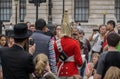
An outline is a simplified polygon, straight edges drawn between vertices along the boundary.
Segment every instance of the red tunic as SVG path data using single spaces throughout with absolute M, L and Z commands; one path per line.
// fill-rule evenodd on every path
M 61 40 L 61 44 L 63 51 L 69 56 L 67 57 L 74 56 L 74 63 L 73 61 L 71 62 L 72 61 L 64 62 L 64 63 L 60 70 L 59 76 L 71 76 L 79 74 L 78 67 L 76 66 L 81 66 L 82 64 L 82 60 L 80 52 L 80 46 L 78 42 L 78 41 L 75 40 L 69 37 L 62 37 Z M 59 54 L 56 43 L 54 43 L 55 53 L 56 53 L 56 57 L 58 64 L 58 70 L 59 68 L 60 64 L 61 66 L 61 61 L 60 63 L 58 56 L 59 58 Z
M 106 47 L 108 45 L 107 40 L 107 35 L 116 31 L 113 30 L 109 32 L 108 32 L 106 36 L 104 37 L 104 41 L 102 45 L 103 50 L 105 46 Z

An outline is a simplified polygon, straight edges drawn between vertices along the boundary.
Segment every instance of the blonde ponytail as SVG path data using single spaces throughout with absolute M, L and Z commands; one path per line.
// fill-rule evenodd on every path
M 47 65 L 48 59 L 48 57 L 44 54 L 38 54 L 36 58 L 36 62 L 35 69 L 36 76 L 40 77 L 43 76 L 45 70 Z

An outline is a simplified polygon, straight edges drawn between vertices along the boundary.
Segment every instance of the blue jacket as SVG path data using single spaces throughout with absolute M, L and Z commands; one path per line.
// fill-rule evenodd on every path
M 45 35 L 42 31 L 38 30 L 36 30 L 32 35 L 31 37 L 34 41 L 36 45 L 34 55 L 33 53 L 34 58 L 37 54 L 42 53 L 46 54 L 48 57 L 49 49 L 48 50 L 49 46 L 50 36 Z

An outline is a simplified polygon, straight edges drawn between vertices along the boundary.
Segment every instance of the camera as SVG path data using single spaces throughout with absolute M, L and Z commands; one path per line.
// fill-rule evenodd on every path
M 34 40 L 33 39 L 29 39 L 29 45 L 34 45 Z
M 93 31 L 99 31 L 99 29 L 93 29 Z
M 85 48 L 83 47 L 85 47 L 83 42 L 80 41 L 80 48 L 83 49 Z

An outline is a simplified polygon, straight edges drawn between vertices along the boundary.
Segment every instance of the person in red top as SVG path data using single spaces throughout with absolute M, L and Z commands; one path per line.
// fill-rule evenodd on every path
M 60 53 L 58 49 L 57 42 L 54 43 L 54 47 L 56 55 L 56 59 L 58 68 L 57 74 L 58 73 L 57 75 L 61 78 L 59 79 L 75 79 L 73 78 L 78 77 L 78 79 L 80 79 L 79 70 L 78 71 L 78 66 L 81 66 L 82 64 L 82 59 L 80 51 L 80 46 L 78 42 L 78 41 L 75 40 L 71 38 L 71 27 L 67 23 L 66 19 L 68 18 L 68 14 L 66 13 L 69 11 L 65 11 L 65 13 L 62 26 L 61 28 L 62 28 L 60 35 L 61 35 L 61 38 L 59 39 L 62 49 L 64 52 L 68 57 L 66 61 L 59 60 L 61 59 L 59 57 Z
M 108 34 L 116 31 L 114 30 L 115 26 L 115 21 L 111 20 L 110 19 L 107 23 L 107 29 L 108 33 L 106 35 L 104 39 L 103 46 L 102 44 L 103 51 L 106 51 L 108 48 L 107 39 L 106 39 Z

